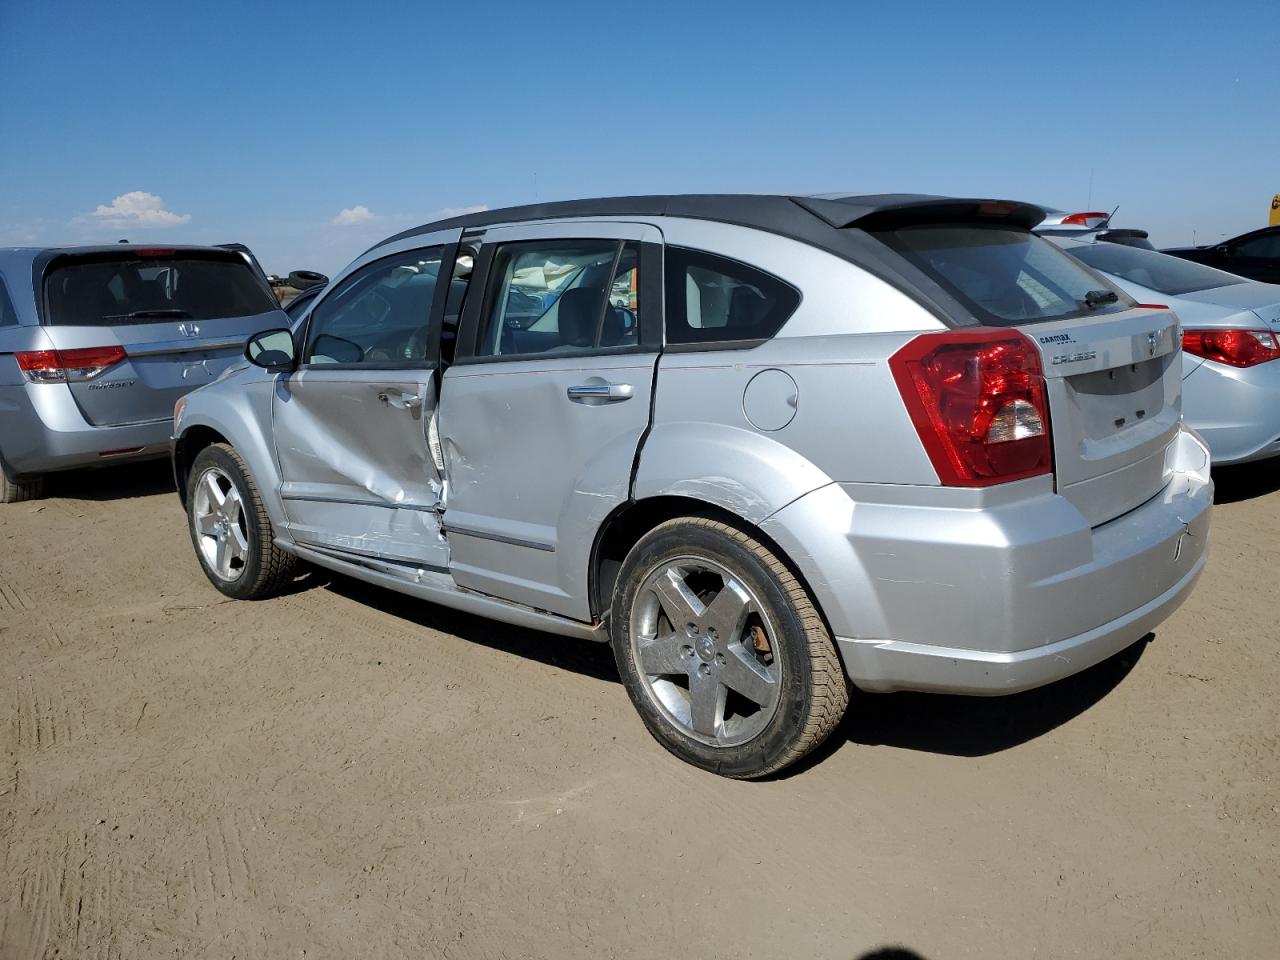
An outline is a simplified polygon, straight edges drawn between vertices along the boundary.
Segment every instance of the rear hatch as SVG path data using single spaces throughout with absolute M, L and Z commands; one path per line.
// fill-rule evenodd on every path
M 1166 459 L 1181 420 L 1181 357 L 1177 317 L 1167 308 L 1143 308 L 1103 278 L 1020 224 L 981 222 L 925 222 L 897 222 L 871 232 L 921 271 L 965 310 L 964 322 L 1018 329 L 1039 348 L 1046 383 L 1056 487 L 1095 526 L 1128 512 L 1159 493 L 1172 473 Z
M 177 398 L 213 380 L 228 367 L 241 362 L 244 340 L 263 329 L 287 326 L 287 320 L 265 282 L 240 252 L 214 248 L 145 248 L 123 246 L 94 251 L 58 254 L 43 267 L 42 323 L 54 349 L 74 357 L 74 351 L 102 351 L 106 366 L 82 378 L 70 377 L 67 384 L 87 421 L 98 426 L 116 426 L 170 418 Z

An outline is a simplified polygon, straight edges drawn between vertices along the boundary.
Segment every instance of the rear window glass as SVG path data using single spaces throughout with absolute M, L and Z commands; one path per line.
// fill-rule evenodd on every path
M 799 305 L 800 293 L 784 281 L 737 261 L 685 248 L 667 247 L 665 259 L 666 309 L 666 339 L 668 344 L 750 345 L 773 336 Z
M 1206 266 L 1161 253 L 1120 245 L 1092 245 L 1080 244 L 1069 247 L 1069 253 L 1098 271 L 1110 274 L 1168 295 L 1176 295 L 1226 286 L 1246 282 L 1240 277 Z
M 60 258 L 52 263 L 45 275 L 46 308 L 44 320 L 46 324 L 100 326 L 190 320 L 205 321 L 256 315 L 279 308 L 276 300 L 247 263 L 236 254 L 202 253 L 198 254 L 140 255 L 133 250 L 115 254 Z
M 1131 306 L 1132 300 L 1105 283 L 1048 241 L 1029 232 L 1005 227 L 964 224 L 928 224 L 905 226 L 873 234 L 955 296 L 983 324 L 1001 326 L 1052 320 Z M 1116 293 L 1116 299 L 1091 308 L 1086 301 L 1089 293 Z

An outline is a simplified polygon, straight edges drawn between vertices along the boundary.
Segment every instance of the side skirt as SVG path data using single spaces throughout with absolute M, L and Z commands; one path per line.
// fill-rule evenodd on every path
M 438 569 L 350 555 L 339 556 L 294 542 L 276 538 L 276 545 L 314 564 L 396 592 L 512 625 L 600 642 L 608 642 L 608 633 L 604 624 L 588 624 L 461 588 L 454 583 L 449 573 Z

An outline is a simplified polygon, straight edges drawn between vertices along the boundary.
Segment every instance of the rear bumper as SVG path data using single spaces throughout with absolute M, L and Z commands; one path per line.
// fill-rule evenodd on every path
M 1192 432 L 1182 429 L 1169 454 L 1170 479 L 1160 493 L 1132 511 L 1095 528 L 1043 478 L 983 490 L 831 484 L 776 513 L 762 526 L 798 564 L 834 632 L 849 678 L 863 690 L 916 690 L 984 695 L 1015 693 L 1076 673 L 1135 642 L 1171 614 L 1192 589 L 1205 563 L 1213 490 L 1206 447 Z
M 1251 462 L 1280 455 L 1280 360 L 1242 369 L 1205 361 L 1189 374 L 1183 382 L 1183 409 L 1186 422 L 1204 437 L 1210 449 L 1214 466 Z
M 1035 688 L 1077 673 L 1118 653 L 1145 636 L 1172 614 L 1194 588 L 1208 557 L 1205 551 L 1174 586 L 1130 613 L 1078 635 L 1038 647 L 1010 653 L 929 646 L 900 641 L 864 641 L 853 638 L 835 638 L 848 674 L 859 688 L 874 691 L 912 690 L 977 695 L 1005 695 Z
M 22 477 L 92 465 L 165 456 L 168 452 L 172 421 L 163 420 L 117 427 L 97 427 L 86 422 L 65 384 L 30 384 L 19 387 L 6 387 L 3 428 L 0 432 L 0 453 L 11 476 Z

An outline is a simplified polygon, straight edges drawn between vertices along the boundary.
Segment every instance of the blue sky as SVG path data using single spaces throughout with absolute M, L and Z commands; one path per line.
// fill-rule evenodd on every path
M 373 241 L 449 210 L 619 193 L 904 191 L 1010 197 L 1068 208 L 1122 208 L 1117 223 L 1148 227 L 1157 243 L 1207 242 L 1265 224 L 1269 198 L 1280 189 L 1280 2 L 932 3 L 445 3 L 314 2 L 133 4 L 0 1 L 0 244 L 114 239 L 249 243 L 270 272 L 309 267 L 333 273 Z

